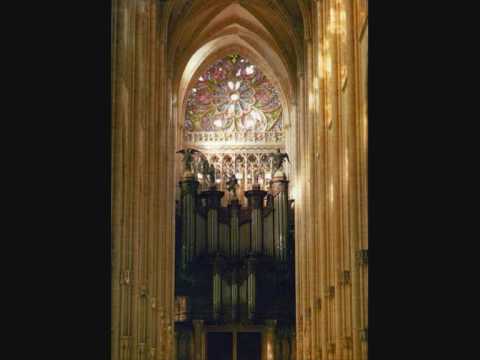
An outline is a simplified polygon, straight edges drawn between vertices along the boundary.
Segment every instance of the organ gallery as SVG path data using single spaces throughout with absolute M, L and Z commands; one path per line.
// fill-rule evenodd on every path
M 368 8 L 365 0 L 113 0 L 112 13 L 112 359 L 245 360 L 366 360 L 368 356 L 367 74 Z

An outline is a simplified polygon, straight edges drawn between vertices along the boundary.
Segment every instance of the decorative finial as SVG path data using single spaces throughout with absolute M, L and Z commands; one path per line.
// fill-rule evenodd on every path
M 228 178 L 226 183 L 227 185 L 227 190 L 230 192 L 233 199 L 236 199 L 236 188 L 238 184 L 238 181 L 235 175 L 235 174 L 232 173 Z
M 290 163 L 289 158 L 287 153 L 282 153 L 279 148 L 278 150 L 277 148 L 277 152 L 270 155 L 272 159 L 272 178 L 276 177 L 280 177 L 285 178 L 284 170 L 283 165 L 286 158 L 289 163 Z
M 177 152 L 177 153 L 181 153 L 183 156 L 182 162 L 184 166 L 184 170 L 183 177 L 185 178 L 189 177 L 193 177 L 193 170 L 192 166 L 193 162 L 194 159 L 193 154 L 199 154 L 204 155 L 199 151 L 195 149 L 191 148 L 186 148 L 178 151 Z

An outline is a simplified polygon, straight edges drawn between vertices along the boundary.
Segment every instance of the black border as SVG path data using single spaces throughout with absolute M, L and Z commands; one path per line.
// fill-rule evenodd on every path
M 4 177 L 14 178 L 2 203 L 7 206 L 6 236 L 2 238 L 3 252 L 11 263 L 4 275 L 4 298 L 18 306 L 3 320 L 11 338 L 20 344 L 7 343 L 23 358 L 25 351 L 31 351 L 36 358 L 43 350 L 50 357 L 110 358 L 110 315 L 111 261 L 110 257 L 111 105 L 111 5 L 110 1 L 88 2 L 2 4 L 4 16 L 13 21 L 6 26 L 4 58 L 11 61 L 4 69 L 4 87 L 9 94 L 4 108 L 11 107 L 12 113 L 4 116 L 4 126 L 18 126 L 18 134 L 6 129 L 4 133 L 12 142 L 4 152 L 14 167 L 5 170 Z M 452 148 L 451 138 L 456 126 L 448 126 L 444 134 L 438 130 L 442 122 L 451 125 L 453 119 L 461 124 L 473 120 L 445 110 L 452 99 L 451 88 L 461 97 L 469 95 L 456 84 L 447 84 L 444 77 L 452 70 L 473 69 L 465 62 L 476 42 L 460 43 L 471 29 L 457 26 L 452 19 L 461 11 L 461 22 L 474 24 L 463 5 L 457 8 L 451 4 L 442 12 L 440 2 L 423 9 L 420 2 L 406 4 L 388 1 L 369 1 L 369 359 L 418 358 L 423 351 L 432 359 L 434 351 L 444 356 L 454 345 L 455 336 L 463 336 L 458 346 L 453 349 L 456 359 L 474 341 L 467 340 L 463 325 L 446 323 L 452 319 L 471 319 L 456 312 L 475 309 L 464 299 L 473 295 L 477 281 L 461 283 L 466 273 L 454 274 L 453 251 L 462 236 L 475 242 L 476 236 L 445 231 L 451 221 L 443 213 L 448 189 L 462 190 L 456 185 L 440 183 L 446 172 L 444 162 L 447 157 L 437 149 Z M 433 161 L 441 162 L 442 170 L 432 169 Z M 462 263 L 467 251 L 459 245 Z M 11 214 L 18 215 L 18 222 L 10 221 Z M 447 244 L 441 242 L 445 235 L 449 236 Z M 464 100 L 454 104 L 462 109 Z M 429 343 L 428 334 L 435 336 Z M 6 9 L 17 4 L 18 9 Z

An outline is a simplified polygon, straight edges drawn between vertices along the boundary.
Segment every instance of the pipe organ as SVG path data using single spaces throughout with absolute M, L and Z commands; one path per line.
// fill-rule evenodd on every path
M 262 189 L 258 183 L 254 183 L 250 189 L 241 194 L 247 201 L 243 202 L 232 192 L 225 206 L 221 204 L 226 192 L 218 190 L 218 185 L 202 186 L 192 172 L 186 172 L 180 182 L 180 198 L 177 202 L 176 235 L 176 320 L 175 325 L 177 353 L 177 359 L 208 359 L 207 338 L 210 333 L 231 333 L 233 337 L 232 354 L 231 358 L 237 360 L 237 352 L 242 345 L 237 341 L 237 335 L 250 332 L 261 333 L 261 344 L 258 355 L 263 359 L 291 359 L 292 352 L 278 349 L 293 348 L 295 317 L 293 213 L 293 201 L 288 198 L 288 180 L 283 173 L 271 179 L 267 191 Z

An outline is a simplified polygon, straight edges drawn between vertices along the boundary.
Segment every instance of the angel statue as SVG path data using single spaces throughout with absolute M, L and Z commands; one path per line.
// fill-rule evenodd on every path
M 272 177 L 275 177 L 275 175 L 279 170 L 281 171 L 280 176 L 284 176 L 283 171 L 283 164 L 285 159 L 287 159 L 290 164 L 289 158 L 287 153 L 281 153 L 279 148 L 278 150 L 277 148 L 277 152 L 271 154 L 272 162 Z
M 235 191 L 238 184 L 237 178 L 236 178 L 235 174 L 231 173 L 231 174 L 228 178 L 226 183 L 227 187 L 227 189 L 231 194 L 233 198 L 236 198 Z
M 176 153 L 180 153 L 184 156 L 183 157 L 182 161 L 184 166 L 184 175 L 186 174 L 191 175 L 193 170 L 192 167 L 193 159 L 194 161 L 193 154 L 197 153 L 201 154 L 201 152 L 192 148 L 185 148 L 178 151 Z

